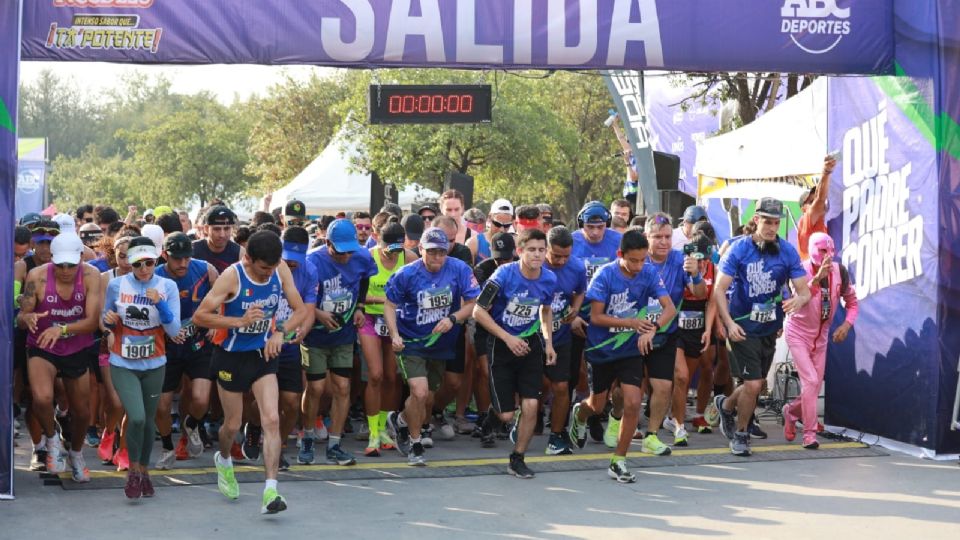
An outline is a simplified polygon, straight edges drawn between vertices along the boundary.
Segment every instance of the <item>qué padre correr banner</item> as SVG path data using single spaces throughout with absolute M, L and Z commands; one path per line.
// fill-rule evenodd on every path
M 841 157 L 831 181 L 828 214 L 828 228 L 837 245 L 837 257 L 849 270 L 860 304 L 859 318 L 845 343 L 830 346 L 827 371 L 826 422 L 930 448 L 936 420 L 935 408 L 940 360 L 936 328 L 938 288 L 938 170 L 935 150 L 892 98 L 877 85 L 897 86 L 896 78 L 878 78 L 836 78 L 829 81 L 829 137 L 831 148 L 841 149 Z M 895 101 L 924 100 L 924 95 L 902 95 Z
M 36 0 L 25 3 L 22 57 L 27 60 L 131 61 L 147 63 L 224 63 L 479 67 L 710 70 L 888 74 L 892 69 L 893 32 L 891 3 L 872 0 L 740 0 L 720 3 L 695 0 L 118 0 Z

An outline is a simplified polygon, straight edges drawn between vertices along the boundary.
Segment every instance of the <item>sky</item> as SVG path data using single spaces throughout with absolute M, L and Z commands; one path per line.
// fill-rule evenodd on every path
M 288 75 L 298 80 L 305 80 L 315 73 L 321 76 L 331 72 L 332 68 L 312 66 L 205 65 L 195 66 L 145 65 L 116 64 L 93 62 L 21 62 L 21 82 L 32 83 L 44 69 L 49 69 L 59 76 L 72 78 L 79 85 L 90 90 L 91 96 L 95 96 L 118 83 L 124 75 L 138 71 L 154 76 L 165 75 L 172 83 L 172 90 L 177 93 L 194 94 L 205 90 L 211 92 L 224 104 L 232 103 L 235 98 L 246 99 L 255 94 L 264 95 L 270 86 L 281 81 Z

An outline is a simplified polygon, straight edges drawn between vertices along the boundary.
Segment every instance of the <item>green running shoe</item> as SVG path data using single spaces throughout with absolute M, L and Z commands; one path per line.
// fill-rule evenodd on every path
M 670 455 L 671 451 L 670 447 L 661 442 L 655 433 L 649 433 L 643 440 L 641 448 L 641 452 L 660 456 Z
M 611 449 L 616 448 L 618 442 L 621 420 L 613 418 L 612 414 L 608 416 L 608 422 L 603 437 L 603 441 L 606 446 Z
M 239 499 L 239 486 L 236 480 L 233 467 L 221 464 L 221 455 L 219 451 L 215 453 L 214 460 L 217 469 L 218 485 L 219 491 L 225 496 L 231 499 Z
M 261 514 L 274 514 L 286 510 L 287 506 L 284 498 L 279 494 L 275 488 L 269 488 L 264 491 L 262 502 Z

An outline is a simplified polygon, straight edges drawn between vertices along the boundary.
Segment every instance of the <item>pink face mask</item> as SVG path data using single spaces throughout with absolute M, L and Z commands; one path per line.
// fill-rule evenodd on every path
M 824 233 L 817 232 L 810 235 L 808 243 L 808 252 L 813 263 L 818 266 L 822 264 L 824 257 L 820 250 L 826 250 L 825 255 L 833 258 L 835 253 L 834 242 L 830 236 Z

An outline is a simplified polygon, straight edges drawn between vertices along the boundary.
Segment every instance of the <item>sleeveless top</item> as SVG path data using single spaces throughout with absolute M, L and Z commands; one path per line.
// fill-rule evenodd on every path
M 231 264 L 239 263 L 241 246 L 230 240 L 223 251 L 219 253 L 215 253 L 211 251 L 206 240 L 201 239 L 193 242 L 193 258 L 208 262 L 215 267 L 221 275 Z
M 196 337 L 204 335 L 198 332 L 192 321 L 193 314 L 211 288 L 209 277 L 208 262 L 192 259 L 188 267 L 187 272 L 182 278 L 175 278 L 167 273 L 166 265 L 160 265 L 156 271 L 156 275 L 172 280 L 177 286 L 179 293 L 181 328 L 181 334 L 187 338 L 186 344 L 191 344 L 197 341 Z
M 113 329 L 114 340 L 110 349 L 111 353 L 127 361 L 150 360 L 166 356 L 165 333 L 160 320 L 159 310 L 145 294 L 150 284 L 138 282 L 132 272 L 114 279 L 118 282 L 118 292 L 115 312 L 120 315 L 121 320 Z
M 485 235 L 486 234 L 479 234 L 477 237 L 477 252 L 474 263 L 474 266 L 484 260 L 491 256 L 490 244 Z
M 242 263 L 233 264 L 238 276 L 238 288 L 232 300 L 227 301 L 222 308 L 223 316 L 241 318 L 250 306 L 259 306 L 263 311 L 263 318 L 243 328 L 218 329 L 214 338 L 214 343 L 222 347 L 225 351 L 240 352 L 258 350 L 264 347 L 274 326 L 274 318 L 279 305 L 282 289 L 280 278 L 275 269 L 266 283 L 258 283 L 248 276 Z
M 37 320 L 36 332 L 29 333 L 27 337 L 27 344 L 31 347 L 37 347 L 38 337 L 44 331 L 58 323 L 68 324 L 82 320 L 85 316 L 86 296 L 83 277 L 83 265 L 77 266 L 77 277 L 72 291 L 67 299 L 61 298 L 56 289 L 56 281 L 53 264 L 49 264 L 47 268 L 47 279 L 43 297 L 35 309 L 36 313 L 47 313 L 47 317 L 42 317 Z M 57 356 L 67 356 L 81 351 L 93 345 L 93 335 L 88 333 L 58 339 L 48 352 Z
M 377 274 L 369 278 L 368 295 L 380 297 L 385 297 L 385 288 L 388 280 L 394 274 L 405 264 L 405 251 L 399 253 L 396 264 L 393 269 L 387 269 L 382 263 L 379 250 L 370 252 L 377 266 L 378 270 Z M 367 315 L 382 316 L 384 312 L 384 304 L 366 304 L 364 311 Z

